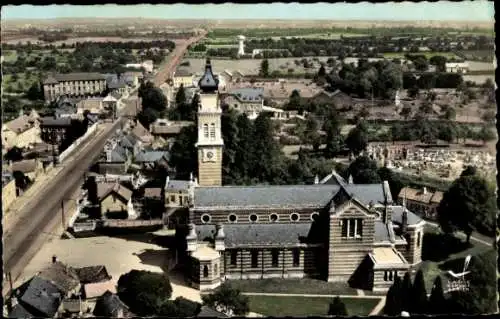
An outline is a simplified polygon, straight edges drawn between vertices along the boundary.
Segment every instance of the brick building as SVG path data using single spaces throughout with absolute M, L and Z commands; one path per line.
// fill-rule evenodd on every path
M 97 73 L 70 73 L 66 74 L 52 74 L 47 76 L 43 82 L 43 91 L 46 102 L 51 102 L 57 100 L 58 97 L 63 96 L 94 96 L 100 94 L 106 90 L 106 79 L 104 75 Z

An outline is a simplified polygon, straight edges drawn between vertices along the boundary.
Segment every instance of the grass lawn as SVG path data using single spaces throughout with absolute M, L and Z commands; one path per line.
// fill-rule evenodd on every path
M 420 55 L 425 55 L 427 59 L 429 59 L 433 56 L 439 55 L 442 56 L 446 57 L 447 59 L 456 58 L 460 58 L 455 54 L 451 52 L 418 52 L 414 53 L 406 52 L 392 52 L 390 53 L 383 53 L 384 58 L 405 58 L 405 54 Z
M 275 293 L 306 294 L 327 294 L 331 295 L 335 294 L 344 295 L 357 295 L 356 289 L 349 287 L 347 283 L 329 283 L 322 280 L 306 278 L 300 279 L 287 279 L 271 278 L 273 279 L 249 280 L 232 280 L 228 281 L 232 287 L 236 288 L 243 292 Z
M 328 312 L 328 308 L 332 298 L 322 297 L 306 297 L 272 296 L 249 296 L 250 311 L 258 313 L 267 316 L 283 317 L 286 316 L 326 316 Z M 357 315 L 362 316 L 367 316 L 379 302 L 379 299 L 355 298 L 341 298 L 346 306 L 348 315 L 353 316 Z

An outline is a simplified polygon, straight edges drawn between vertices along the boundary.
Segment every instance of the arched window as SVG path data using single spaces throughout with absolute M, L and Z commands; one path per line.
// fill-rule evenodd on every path
M 386 270 L 384 273 L 384 281 L 387 281 L 388 279 L 388 273 Z
M 230 254 L 230 265 L 232 266 L 236 266 L 237 262 L 237 253 L 239 253 L 235 250 L 232 250 Z
M 216 132 L 215 127 L 215 123 L 211 123 L 210 132 L 210 138 L 211 140 L 215 140 Z
M 203 276 L 204 278 L 208 277 L 208 271 L 209 273 L 208 267 L 206 264 L 203 269 Z
M 272 267 L 278 267 L 279 265 L 279 251 L 278 249 L 274 249 L 271 251 L 272 257 Z
M 204 124 L 203 127 L 203 133 L 205 138 L 208 138 L 209 136 L 209 131 L 208 124 Z

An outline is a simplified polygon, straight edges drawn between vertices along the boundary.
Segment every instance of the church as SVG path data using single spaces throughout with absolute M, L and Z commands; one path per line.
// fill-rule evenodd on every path
M 329 175 L 311 185 L 245 186 L 222 186 L 222 157 L 224 144 L 221 132 L 221 108 L 218 98 L 218 81 L 212 72 L 211 61 L 207 60 L 204 74 L 199 82 L 200 94 L 200 103 L 198 111 L 198 139 L 196 144 L 198 155 L 198 178 L 186 183 L 189 210 L 187 242 L 189 281 L 193 287 L 202 290 L 214 289 L 224 281 L 234 279 L 299 278 L 310 277 L 332 282 L 347 282 L 353 287 L 376 291 L 387 291 L 397 274 L 401 276 L 421 263 L 422 240 L 425 222 L 415 214 L 394 203 L 387 180 L 379 184 L 359 185 L 345 180 L 334 171 Z

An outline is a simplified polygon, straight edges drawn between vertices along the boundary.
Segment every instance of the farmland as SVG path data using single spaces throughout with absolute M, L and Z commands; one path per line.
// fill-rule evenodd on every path
M 427 59 L 430 59 L 432 57 L 437 55 L 446 57 L 448 59 L 459 59 L 461 58 L 454 53 L 452 52 L 420 52 L 416 53 L 400 52 L 391 52 L 389 53 L 383 53 L 384 58 L 392 59 L 397 58 L 401 59 L 405 58 L 405 55 L 408 54 L 422 55 L 426 56 Z

